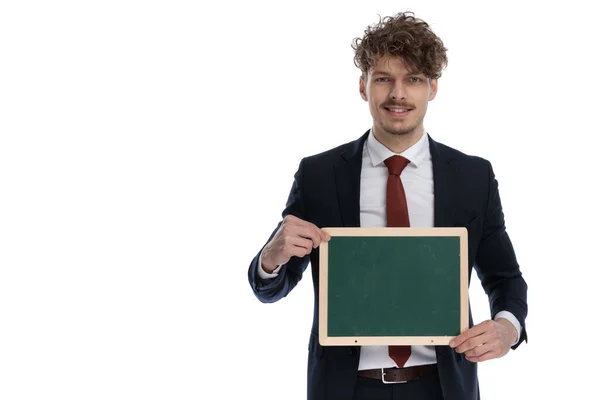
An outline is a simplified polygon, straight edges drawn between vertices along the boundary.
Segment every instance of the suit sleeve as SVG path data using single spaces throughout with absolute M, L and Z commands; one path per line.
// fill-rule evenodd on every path
M 269 279 L 263 279 L 258 275 L 259 261 L 262 249 L 254 258 L 249 266 L 248 275 L 249 282 L 256 297 L 263 303 L 271 303 L 279 300 L 286 296 L 295 287 L 302 277 L 303 272 L 305 271 L 309 262 L 309 254 L 301 258 L 293 256 L 279 271 L 277 277 Z M 274 237 L 287 215 L 293 215 L 301 219 L 306 220 L 305 209 L 302 190 L 303 182 L 303 168 L 304 160 L 302 160 L 294 177 L 294 181 L 284 210 L 282 213 L 282 219 L 270 236 L 265 245 Z
M 495 315 L 502 311 L 508 311 L 514 315 L 521 325 L 522 331 L 519 341 L 511 348 L 516 349 L 523 341 L 527 341 L 527 335 L 525 327 L 525 319 L 527 315 L 527 285 L 522 276 L 513 246 L 505 228 L 505 223 L 497 182 L 491 165 L 488 161 L 489 185 L 488 201 L 483 224 L 481 240 L 477 251 L 475 268 L 485 292 L 488 296 L 490 304 L 491 314 Z

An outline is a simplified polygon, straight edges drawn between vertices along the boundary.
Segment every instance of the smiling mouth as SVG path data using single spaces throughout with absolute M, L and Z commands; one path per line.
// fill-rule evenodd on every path
M 385 108 L 392 116 L 399 117 L 405 116 L 412 110 L 411 108 L 401 107 L 385 107 Z

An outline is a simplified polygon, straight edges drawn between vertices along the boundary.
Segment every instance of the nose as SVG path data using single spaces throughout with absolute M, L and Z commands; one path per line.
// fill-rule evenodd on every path
M 402 81 L 401 80 L 397 80 L 393 86 L 390 95 L 391 98 L 395 100 L 401 99 L 405 99 L 406 97 L 405 87 Z

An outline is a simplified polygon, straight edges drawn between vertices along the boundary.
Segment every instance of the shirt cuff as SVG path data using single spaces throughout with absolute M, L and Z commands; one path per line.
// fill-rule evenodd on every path
M 260 256 L 259 254 L 258 267 L 258 274 L 260 278 L 265 280 L 275 278 L 277 277 L 279 272 L 282 267 L 282 265 L 280 265 L 271 273 L 266 272 L 263 268 L 262 265 L 262 250 Z
M 499 318 L 504 318 L 511 322 L 517 331 L 518 335 L 516 341 L 510 346 L 512 346 L 516 345 L 519 341 L 521 334 L 522 329 L 521 325 L 517 319 L 511 312 L 507 311 L 500 311 L 494 318 L 495 321 Z

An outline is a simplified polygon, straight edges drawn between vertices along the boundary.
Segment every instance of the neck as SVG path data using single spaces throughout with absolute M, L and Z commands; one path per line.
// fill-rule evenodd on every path
M 423 127 L 421 126 L 411 132 L 400 135 L 391 134 L 373 127 L 373 134 L 376 139 L 391 151 L 398 154 L 403 152 L 418 142 L 424 133 Z

